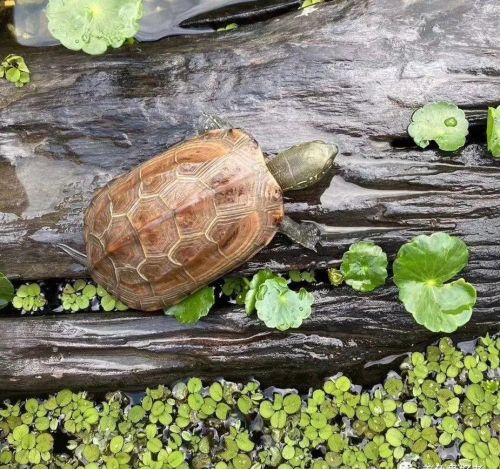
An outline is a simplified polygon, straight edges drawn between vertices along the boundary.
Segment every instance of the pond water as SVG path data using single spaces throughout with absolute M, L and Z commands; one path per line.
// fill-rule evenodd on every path
M 258 3 L 240 0 L 144 0 L 144 15 L 141 21 L 141 28 L 136 37 L 140 41 L 154 41 L 166 36 L 182 34 L 189 34 L 205 32 L 210 28 L 186 28 L 179 26 L 184 22 L 190 19 L 231 5 L 239 4 L 243 6 Z M 7 27 L 10 33 L 19 44 L 26 46 L 46 46 L 57 45 L 58 41 L 53 38 L 47 28 L 47 22 L 44 11 L 49 0 L 0 0 L 0 11 L 3 3 L 8 7 L 14 4 Z M 270 3 L 264 0 L 264 3 Z

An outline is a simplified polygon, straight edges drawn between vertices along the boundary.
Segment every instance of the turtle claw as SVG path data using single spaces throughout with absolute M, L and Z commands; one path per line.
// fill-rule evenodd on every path
M 201 134 L 205 133 L 211 130 L 224 129 L 230 129 L 234 127 L 231 124 L 222 118 L 205 112 L 202 113 L 198 121 L 198 132 Z
M 296 241 L 308 249 L 313 250 L 311 251 L 317 252 L 316 246 L 319 242 L 320 238 L 320 232 L 318 228 L 311 222 L 304 221 L 300 223 L 300 240 Z
M 314 222 L 305 221 L 298 223 L 287 216 L 285 216 L 280 226 L 280 231 L 293 241 L 312 251 L 317 252 L 316 247 L 320 239 L 320 231 Z

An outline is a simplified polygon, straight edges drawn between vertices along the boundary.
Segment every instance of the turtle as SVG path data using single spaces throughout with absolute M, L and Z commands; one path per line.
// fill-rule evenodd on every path
M 318 227 L 308 222 L 299 223 L 284 214 L 283 192 L 306 188 L 314 184 L 330 171 L 338 151 L 337 145 L 314 141 L 295 145 L 271 159 L 266 159 L 257 141 L 245 130 L 232 126 L 218 116 L 203 116 L 200 134 L 177 144 L 112 181 L 96 192 L 84 215 L 85 255 L 65 245 L 59 245 L 63 250 L 85 266 L 93 279 L 130 308 L 145 311 L 153 311 L 168 308 L 243 264 L 270 243 L 278 231 L 305 247 L 314 250 L 319 238 Z

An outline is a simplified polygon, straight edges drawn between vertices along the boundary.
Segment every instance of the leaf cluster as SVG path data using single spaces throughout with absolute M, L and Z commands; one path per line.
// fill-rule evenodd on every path
M 244 303 L 246 312 L 250 317 L 256 310 L 258 318 L 264 322 L 268 328 L 275 328 L 282 331 L 292 328 L 300 327 L 303 321 L 311 315 L 314 296 L 302 287 L 298 292 L 289 288 L 289 282 L 315 282 L 313 272 L 305 272 L 293 271 L 289 272 L 289 280 L 267 269 L 257 272 L 250 280 L 242 278 L 238 292 L 237 302 Z
M 36 312 L 43 309 L 47 303 L 45 296 L 41 289 L 40 285 L 37 283 L 27 283 L 19 286 L 15 291 L 15 295 L 12 299 L 12 306 L 22 312 L 23 314 Z
M 251 279 L 243 278 L 226 278 L 221 288 L 222 294 L 231 298 L 239 305 L 244 305 L 248 315 L 252 315 L 256 311 L 259 318 L 269 327 L 284 331 L 290 328 L 295 328 L 301 326 L 303 320 L 310 316 L 312 311 L 313 295 L 302 288 L 297 292 L 289 288 L 289 284 L 292 280 L 298 282 L 315 282 L 314 273 L 308 272 L 290 271 L 290 281 L 266 269 L 258 272 Z M 178 304 L 166 309 L 164 314 L 175 317 L 182 324 L 191 324 L 208 315 L 215 301 L 214 287 L 205 287 L 186 298 Z
M 118 311 L 128 311 L 128 306 L 123 303 L 104 289 L 102 286 L 93 284 L 82 279 L 79 279 L 72 283 L 67 283 L 61 290 L 59 297 L 61 304 L 62 310 L 71 312 L 72 313 L 89 310 L 101 310 L 105 312 Z
M 97 285 L 96 291 L 100 306 L 101 309 L 106 312 L 117 311 L 128 311 L 128 306 L 123 303 L 104 289 L 101 285 Z
M 468 265 L 468 249 L 462 240 L 442 232 L 437 232 L 429 236 L 424 235 L 418 236 L 401 247 L 393 264 L 394 282 L 399 290 L 399 298 L 408 312 L 413 315 L 417 323 L 434 332 L 453 332 L 470 320 L 477 297 L 474 286 L 462 279 L 449 282 Z M 380 247 L 370 242 L 360 242 L 352 245 L 343 257 L 340 269 L 329 269 L 328 274 L 331 284 L 338 285 L 344 282 L 359 292 L 369 292 L 383 285 L 386 281 L 388 261 L 386 255 Z
M 59 296 L 61 301 L 63 310 L 73 312 L 89 309 L 93 301 L 97 295 L 97 290 L 96 286 L 81 279 L 79 279 L 71 284 L 69 283 L 64 286 Z
M 347 376 L 337 375 L 326 380 L 323 385 L 302 395 L 291 389 L 268 388 L 264 391 L 256 380 L 242 384 L 219 380 L 205 385 L 196 377 L 176 383 L 173 387 L 160 386 L 132 396 L 119 392 L 108 393 L 102 401 L 96 401 L 85 393 L 65 390 L 41 399 L 32 398 L 16 402 L 7 401 L 0 408 L 0 469 L 27 466 L 37 469 L 59 468 L 178 469 L 262 469 L 270 467 L 327 469 L 336 467 L 393 468 L 406 462 L 452 468 L 459 464 L 494 469 L 499 466 L 500 445 L 498 439 L 500 428 L 499 383 L 493 376 L 499 365 L 500 340 L 487 336 L 476 342 L 474 350 L 465 353 L 446 338 L 428 347 L 424 353 L 414 352 L 402 363 L 400 374 L 391 371 L 382 383 L 368 390 L 354 385 Z M 66 447 L 55 451 L 54 442 L 65 435 Z
M 30 71 L 25 62 L 24 58 L 18 55 L 10 54 L 0 63 L 0 78 L 4 78 L 8 81 L 12 83 L 17 87 L 22 87 L 30 82 Z

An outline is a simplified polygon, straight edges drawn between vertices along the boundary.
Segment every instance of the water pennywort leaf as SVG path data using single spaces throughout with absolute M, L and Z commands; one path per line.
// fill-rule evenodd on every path
M 394 263 L 394 280 L 399 289 L 399 297 L 408 312 L 412 314 L 417 322 L 434 332 L 452 332 L 469 320 L 476 301 L 476 289 L 462 278 L 449 283 L 445 283 L 455 276 L 468 264 L 468 251 L 464 242 L 457 237 L 453 237 L 445 233 L 438 232 L 430 236 L 422 235 L 418 236 L 401 247 Z
M 343 255 L 340 271 L 345 279 L 345 283 L 349 285 L 354 289 L 361 292 L 369 292 L 384 284 L 387 277 L 387 256 L 380 247 L 371 242 L 359 242 L 350 246 L 349 250 Z
M 297 328 L 302 324 L 303 320 L 309 317 L 312 311 L 311 307 L 314 301 L 313 295 L 302 288 L 297 292 L 290 290 L 286 280 L 278 277 L 266 280 L 259 288 L 256 295 L 255 307 L 259 318 L 265 323 L 267 327 L 274 328 L 282 331 L 292 328 Z
M 464 146 L 466 137 L 468 134 L 468 122 L 463 111 L 454 104 L 446 102 L 435 102 L 426 105 L 419 109 L 413 114 L 411 123 L 408 128 L 408 133 L 414 140 L 416 144 L 422 148 L 426 148 L 429 144 L 431 140 L 435 141 L 440 149 L 444 151 L 454 151 Z
M 488 149 L 492 154 L 496 158 L 500 158 L 500 106 L 496 107 L 498 108 L 488 107 L 487 128 L 487 141 Z
M 215 301 L 214 288 L 212 287 L 204 287 L 183 300 L 179 303 L 165 310 L 165 315 L 170 316 L 174 316 L 181 324 L 189 324 L 196 323 L 201 318 L 207 316 Z
M 135 36 L 139 29 L 139 21 L 143 14 L 143 0 L 50 0 L 46 9 L 46 14 L 48 21 L 48 28 L 51 34 L 69 49 L 77 51 L 82 50 L 87 53 L 95 55 L 104 53 L 109 46 L 115 48 L 119 47 L 129 38 Z
M 254 275 L 251 281 L 247 292 L 245 296 L 245 308 L 247 315 L 251 315 L 255 310 L 256 296 L 259 288 L 266 280 L 271 279 L 281 279 L 282 277 L 278 276 L 268 269 L 266 269 L 258 272 Z
M 11 282 L 4 274 L 0 273 L 0 309 L 2 309 L 8 305 L 13 298 L 15 290 Z

